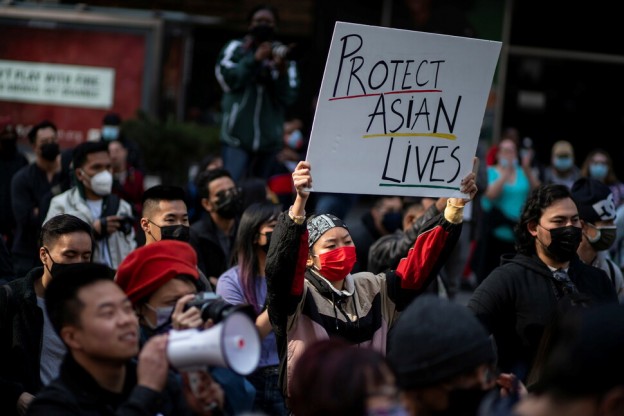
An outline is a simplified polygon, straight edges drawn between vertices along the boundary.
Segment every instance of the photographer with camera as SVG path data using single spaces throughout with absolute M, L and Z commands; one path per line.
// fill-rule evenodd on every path
M 282 140 L 286 109 L 296 101 L 299 87 L 299 76 L 296 64 L 289 56 L 290 48 L 277 41 L 275 37 L 277 26 L 279 20 L 277 10 L 269 5 L 257 5 L 248 16 L 249 26 L 247 35 L 243 38 L 229 41 L 220 52 L 215 70 L 216 77 L 223 90 L 222 103 L 223 118 L 220 137 L 224 167 L 230 171 L 235 182 L 246 176 L 255 176 L 267 179 L 276 156 L 283 146 Z
M 74 215 L 90 224 L 95 232 L 96 242 L 93 258 L 94 262 L 104 263 L 115 270 L 121 262 L 136 246 L 132 208 L 128 202 L 111 193 L 113 184 L 112 167 L 107 143 L 101 142 L 84 142 L 75 147 L 73 151 L 72 170 L 75 179 L 74 184 L 70 189 L 52 198 L 44 222 L 57 215 L 66 213 Z
M 139 318 L 141 344 L 156 335 L 175 330 L 182 330 L 192 328 L 207 328 L 219 319 L 202 314 L 204 307 L 189 307 L 198 295 L 199 277 L 196 253 L 188 243 L 174 240 L 160 240 L 136 249 L 119 266 L 115 280 L 129 298 Z M 202 381 L 197 398 L 205 407 L 214 408 L 215 414 L 219 411 L 226 414 L 237 414 L 251 409 L 255 390 L 245 379 L 228 368 L 211 367 L 210 369 L 190 372 L 180 371 L 182 382 L 189 383 L 191 378 L 198 375 Z

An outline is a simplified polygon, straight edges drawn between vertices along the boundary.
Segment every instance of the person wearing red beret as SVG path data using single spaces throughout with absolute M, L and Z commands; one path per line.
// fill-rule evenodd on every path
M 144 343 L 152 336 L 167 331 L 172 328 L 178 330 L 211 325 L 203 321 L 199 309 L 195 307 L 189 308 L 185 311 L 185 305 L 194 298 L 200 286 L 196 252 L 189 243 L 176 240 L 159 240 L 136 249 L 129 254 L 118 267 L 115 280 L 124 291 L 132 303 L 138 316 L 141 330 L 141 338 Z M 225 368 L 215 368 L 210 371 L 199 371 L 207 384 L 200 399 L 208 405 L 216 404 L 226 414 L 237 414 L 242 410 L 250 410 L 255 393 L 253 386 L 246 384 L 244 378 Z
M 196 282 L 199 278 L 196 255 L 190 244 L 174 240 L 163 240 L 136 249 L 127 256 L 118 268 L 115 280 L 124 291 L 132 303 L 139 318 L 142 345 L 152 336 L 164 332 L 170 328 L 179 329 L 198 327 L 203 324 L 199 309 L 193 308 L 183 311 L 184 305 L 197 294 Z M 200 371 L 205 386 L 202 396 L 196 398 L 208 405 L 215 403 L 219 408 L 223 408 L 224 398 L 223 388 L 215 382 L 207 371 Z

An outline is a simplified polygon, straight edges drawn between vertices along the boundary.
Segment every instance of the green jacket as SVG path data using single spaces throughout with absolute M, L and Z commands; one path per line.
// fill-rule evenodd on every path
M 242 39 L 237 39 L 227 43 L 220 52 L 215 70 L 215 75 L 223 90 L 222 111 L 221 141 L 229 146 L 242 148 L 248 151 L 277 151 L 283 147 L 283 127 L 286 109 L 296 101 L 299 88 L 298 70 L 295 61 L 287 61 L 287 69 L 281 73 L 275 69 L 271 70 L 254 59 L 254 49 L 246 48 Z

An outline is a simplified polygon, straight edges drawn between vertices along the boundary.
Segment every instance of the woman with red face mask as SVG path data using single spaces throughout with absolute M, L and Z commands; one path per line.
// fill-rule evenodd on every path
M 356 346 L 368 346 L 385 354 L 387 334 L 403 309 L 433 281 L 454 247 L 461 232 L 464 205 L 474 198 L 477 191 L 474 172 L 467 175 L 462 182 L 461 190 L 468 198 L 449 198 L 444 212 L 433 218 L 424 226 L 413 247 L 395 269 L 376 274 L 368 272 L 350 273 L 356 261 L 355 247 L 346 224 L 340 219 L 330 214 L 314 215 L 306 220 L 305 206 L 312 183 L 309 162 L 301 161 L 292 175 L 297 195 L 294 203 L 287 212 L 281 213 L 274 229 L 265 267 L 269 318 L 276 336 L 280 361 L 280 384 L 288 404 L 289 381 L 296 361 L 308 345 L 317 340 L 339 337 Z

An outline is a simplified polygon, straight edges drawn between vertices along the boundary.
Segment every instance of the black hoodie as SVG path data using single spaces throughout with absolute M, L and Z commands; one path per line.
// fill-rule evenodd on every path
M 524 381 L 535 358 L 542 334 L 546 326 L 551 320 L 563 295 L 561 288 L 552 276 L 552 272 L 545 263 L 541 261 L 537 255 L 510 254 L 502 257 L 501 265 L 492 271 L 473 293 L 468 305 L 493 336 L 496 343 L 498 354 L 498 366 L 501 371 L 515 373 Z M 617 295 L 607 275 L 603 270 L 585 264 L 576 256 L 570 263 L 568 274 L 581 293 L 588 296 L 594 303 L 617 302 Z

